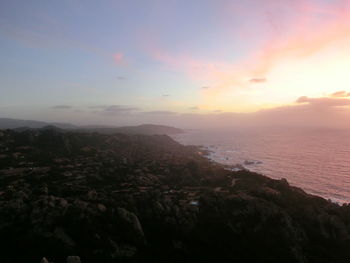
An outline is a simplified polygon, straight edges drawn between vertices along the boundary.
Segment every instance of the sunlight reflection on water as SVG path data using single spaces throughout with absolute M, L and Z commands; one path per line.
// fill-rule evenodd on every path
M 311 129 L 273 130 L 249 130 L 216 131 L 207 131 L 201 130 L 195 131 L 191 131 L 173 136 L 174 139 L 183 144 L 202 145 L 207 147 L 212 151 L 211 158 L 219 162 L 226 164 L 242 164 L 251 171 L 262 173 L 273 178 L 285 178 L 292 184 L 300 187 L 310 193 L 319 195 L 337 202 L 350 202 L 350 132 L 342 130 Z

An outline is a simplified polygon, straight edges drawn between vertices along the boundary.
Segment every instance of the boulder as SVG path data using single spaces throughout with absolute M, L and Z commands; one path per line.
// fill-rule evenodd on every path
M 137 243 L 145 243 L 145 238 L 143 230 L 140 222 L 137 216 L 133 213 L 129 211 L 124 208 L 117 208 L 117 212 L 119 220 L 123 228 L 128 234 L 129 239 Z
M 78 256 L 68 256 L 67 259 L 67 263 L 81 263 L 80 257 Z
M 104 212 L 107 210 L 106 206 L 103 204 L 99 203 L 97 206 L 98 210 L 103 213 Z
M 42 263 L 49 263 L 49 261 L 45 258 L 47 257 L 43 257 L 41 261 L 39 262 Z
M 75 243 L 73 239 L 67 234 L 63 228 L 59 227 L 57 227 L 54 232 L 55 237 L 61 241 L 65 246 L 70 247 L 74 247 L 75 245 Z

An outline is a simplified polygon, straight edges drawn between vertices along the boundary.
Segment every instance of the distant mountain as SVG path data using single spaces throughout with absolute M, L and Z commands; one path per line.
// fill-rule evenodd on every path
M 157 135 L 169 135 L 174 134 L 183 133 L 184 131 L 180 129 L 168 126 L 160 125 L 149 124 L 145 124 L 137 126 L 126 126 L 122 127 L 90 125 L 88 126 L 76 126 L 72 124 L 66 123 L 51 123 L 39 121 L 31 120 L 22 120 L 6 118 L 0 118 L 0 129 L 14 129 L 17 131 L 24 131 L 30 129 L 44 129 L 48 128 L 65 129 L 73 130 L 81 132 L 96 132 L 102 134 L 113 134 L 117 133 L 130 134 Z
M 11 129 L 17 132 L 32 131 L 48 131 L 61 132 L 61 133 L 72 130 L 73 129 L 62 129 L 56 126 L 52 125 L 46 125 L 46 126 L 39 128 L 20 127 L 19 128 Z
M 155 135 L 169 135 L 174 134 L 183 133 L 184 131 L 180 129 L 168 126 L 160 125 L 146 124 L 142 124 L 144 125 L 134 126 L 128 126 L 111 128 L 85 128 L 80 131 L 91 131 L 103 134 L 112 134 L 116 133 L 131 134 Z
M 62 129 L 74 129 L 78 127 L 68 123 L 49 123 L 40 121 L 30 120 L 25 120 L 6 118 L 0 118 L 0 129 L 15 129 L 19 128 L 23 129 L 28 128 L 42 128 L 50 125 L 55 126 Z

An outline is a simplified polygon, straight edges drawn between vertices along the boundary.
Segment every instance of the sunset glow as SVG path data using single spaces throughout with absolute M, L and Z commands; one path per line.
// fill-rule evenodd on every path
M 0 0 L 0 236 L 0 263 L 26 262 L 109 263 L 256 262 L 283 263 L 343 263 L 350 261 L 350 0 L 7 0 Z
M 133 123 L 141 121 L 145 112 L 150 121 L 163 121 L 161 114 L 184 115 L 188 114 L 205 115 L 225 113 L 252 113 L 287 106 L 300 106 L 295 102 L 299 97 L 326 98 L 339 91 L 350 91 L 350 2 L 345 0 L 301 0 L 263 1 L 251 0 L 242 2 L 221 0 L 217 1 L 170 1 L 166 3 L 155 1 L 140 4 L 133 1 L 108 1 L 107 5 L 98 7 L 92 3 L 81 6 L 76 2 L 66 1 L 52 6 L 44 5 L 38 1 L 31 5 L 2 2 L 0 32 L 2 59 L 2 93 L 1 100 L 2 110 L 11 117 L 32 118 L 39 115 L 41 119 L 56 118 L 64 121 L 68 116 L 57 110 L 46 110 L 57 105 L 67 105 L 72 110 L 69 119 L 84 123 L 92 119 L 100 123 L 118 122 L 126 123 L 121 113 L 132 115 Z M 112 114 L 97 114 L 96 107 L 101 105 L 132 109 L 132 111 L 117 110 L 113 119 Z M 39 101 L 36 92 L 42 95 Z M 45 66 L 54 63 L 53 67 Z M 27 94 L 22 97 L 16 94 Z

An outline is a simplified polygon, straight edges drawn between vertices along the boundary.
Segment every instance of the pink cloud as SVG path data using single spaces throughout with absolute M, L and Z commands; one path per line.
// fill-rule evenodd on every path
M 248 21 L 238 35 L 248 35 L 252 37 L 248 41 L 258 40 L 256 45 L 242 60 L 229 62 L 225 61 L 215 61 L 203 58 L 199 59 L 194 57 L 190 54 L 172 54 L 159 48 L 151 50 L 152 57 L 172 69 L 184 72 L 190 78 L 202 83 L 208 83 L 211 88 L 201 92 L 205 94 L 214 95 L 234 89 L 247 88 L 251 84 L 264 82 L 271 71 L 282 63 L 286 63 L 290 60 L 298 60 L 312 56 L 332 47 L 345 43 L 350 37 L 350 1 L 340 0 L 333 2 L 323 2 L 308 0 L 268 0 L 262 5 L 258 5 L 250 12 L 248 5 L 244 11 L 245 18 L 237 10 L 237 4 L 222 13 L 232 18 L 234 11 L 242 19 Z M 229 23 L 229 18 L 224 22 Z
M 113 58 L 115 62 L 119 65 L 122 65 L 126 63 L 124 56 L 124 54 L 120 52 L 113 54 Z
M 251 83 L 258 83 L 256 84 L 263 83 L 264 83 L 268 80 L 265 78 L 253 78 L 249 80 Z
M 349 106 L 350 104 L 350 99 L 344 98 L 325 97 L 315 98 L 310 98 L 306 96 L 301 96 L 303 97 L 299 97 L 296 101 L 296 103 L 306 103 L 313 106 L 328 107 L 347 106 Z
M 215 95 L 228 90 L 232 87 L 245 87 L 247 84 L 244 75 L 240 74 L 240 69 L 236 65 L 220 61 L 215 61 L 195 58 L 186 54 L 178 54 L 176 55 L 170 54 L 159 48 L 157 49 L 153 48 L 150 53 L 154 59 L 163 63 L 168 69 L 183 72 L 190 78 L 202 83 L 210 83 L 213 85 L 202 87 L 201 92 L 208 95 Z
M 271 29 L 272 33 L 270 38 L 254 52 L 252 54 L 249 62 L 252 66 L 252 72 L 255 77 L 266 76 L 280 61 L 288 59 L 298 59 L 311 56 L 325 49 L 350 38 L 350 1 L 340 0 L 336 2 L 319 4 L 321 2 L 306 0 L 287 0 L 277 1 L 269 0 L 264 8 L 268 23 L 267 24 Z
M 335 92 L 330 95 L 333 97 L 350 97 L 350 92 L 342 91 L 337 91 L 339 92 Z

